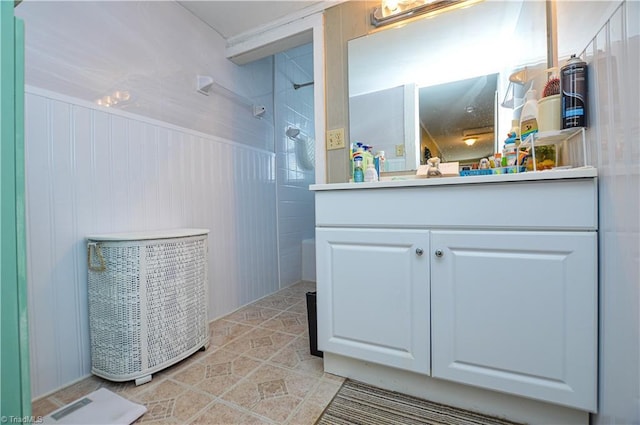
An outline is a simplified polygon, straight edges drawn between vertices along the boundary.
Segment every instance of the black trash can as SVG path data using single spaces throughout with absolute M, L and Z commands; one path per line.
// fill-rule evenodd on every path
M 311 355 L 323 357 L 323 352 L 318 350 L 317 343 L 317 311 L 316 292 L 307 292 L 306 295 L 308 322 L 309 332 L 310 350 Z

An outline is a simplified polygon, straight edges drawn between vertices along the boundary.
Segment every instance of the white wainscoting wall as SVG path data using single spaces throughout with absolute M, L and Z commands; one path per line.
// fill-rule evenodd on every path
M 87 260 L 85 236 L 90 234 L 187 227 L 209 228 L 209 318 L 219 317 L 278 289 L 275 177 L 275 153 L 123 112 L 107 110 L 86 102 L 27 86 L 26 103 L 26 180 L 29 324 L 30 328 L 32 394 L 35 399 L 90 374 L 90 356 L 87 297 Z

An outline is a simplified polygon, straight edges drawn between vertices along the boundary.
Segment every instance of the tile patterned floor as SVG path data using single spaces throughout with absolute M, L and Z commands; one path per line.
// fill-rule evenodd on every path
M 144 424 L 231 424 L 235 425 L 254 424 L 277 424 L 298 425 L 313 424 L 341 386 L 343 378 L 324 373 L 322 359 L 309 354 L 309 345 L 305 293 L 316 289 L 313 282 L 302 282 L 260 300 L 210 324 L 211 343 L 207 351 L 198 352 L 181 362 L 153 375 L 152 382 L 136 387 L 133 382 L 115 383 L 93 376 L 33 402 L 33 415 L 42 416 L 101 387 L 106 388 L 134 402 L 144 404 L 149 411 L 135 423 Z

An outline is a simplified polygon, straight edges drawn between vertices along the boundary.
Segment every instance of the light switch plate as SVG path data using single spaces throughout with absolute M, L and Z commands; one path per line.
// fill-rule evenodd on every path
M 327 150 L 340 149 L 345 147 L 344 128 L 340 128 L 327 131 Z
M 397 157 L 401 157 L 404 156 L 404 144 L 399 144 L 395 146 L 395 153 Z

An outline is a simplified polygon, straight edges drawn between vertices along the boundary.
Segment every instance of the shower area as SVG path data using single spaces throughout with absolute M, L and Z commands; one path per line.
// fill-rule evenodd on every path
M 313 77 L 313 53 L 312 44 L 307 44 L 274 55 L 274 115 L 277 195 L 278 258 L 280 282 L 280 287 L 289 286 L 301 280 L 315 281 L 315 245 L 313 241 L 315 229 L 314 194 L 308 190 L 310 184 L 315 184 L 315 143 Z

